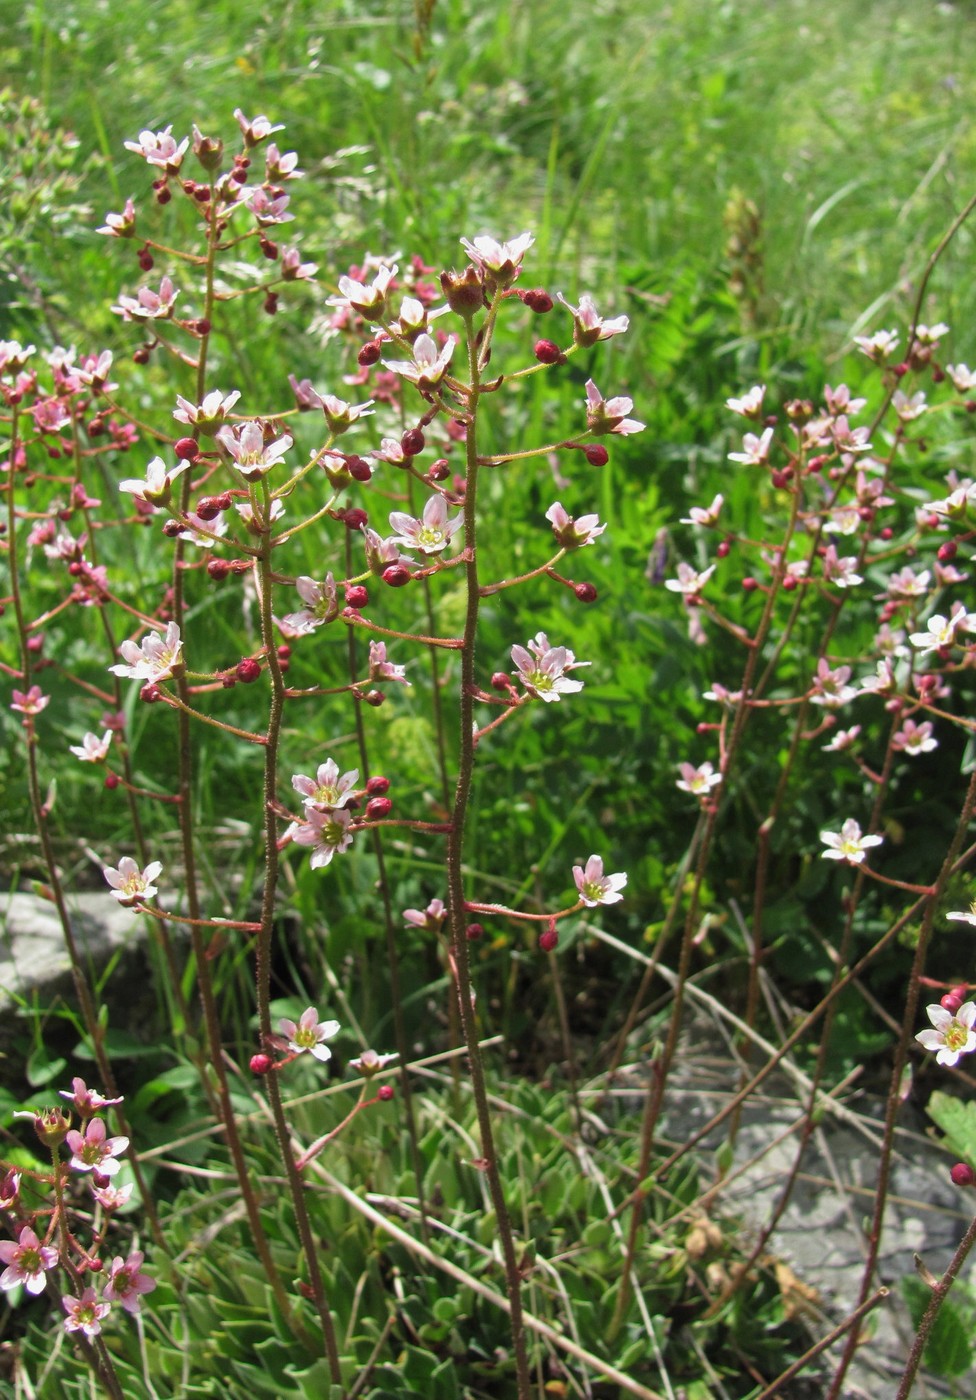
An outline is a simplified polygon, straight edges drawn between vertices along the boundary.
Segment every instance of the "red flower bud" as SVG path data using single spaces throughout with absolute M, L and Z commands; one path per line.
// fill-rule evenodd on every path
M 385 694 L 381 691 L 374 690 L 367 693 L 365 697 L 367 703 L 374 708 L 380 707 L 385 701 Z
M 750 576 L 743 578 L 741 587 L 747 592 L 755 591 L 758 586 L 757 580 L 753 577 Z
M 369 596 L 368 591 L 363 585 L 356 585 L 346 589 L 345 600 L 347 605 L 353 608 L 360 609 L 366 606 L 369 601 Z
M 940 562 L 947 562 L 956 556 L 958 547 L 955 541 L 950 540 L 942 544 L 937 551 L 937 556 Z
M 976 1184 L 976 1174 L 968 1164 L 962 1163 L 957 1163 L 950 1170 L 950 1178 L 956 1186 L 967 1187 Z
M 723 558 L 727 557 L 731 549 L 731 542 L 727 540 L 722 540 L 716 548 L 716 556 L 719 558 Z
M 199 451 L 197 442 L 191 437 L 183 437 L 176 442 L 174 451 L 177 457 L 181 460 L 192 462 L 198 457 Z
M 243 683 L 251 683 L 257 680 L 261 673 L 260 663 L 252 656 L 241 660 L 236 667 L 235 672 L 237 679 Z
M 168 538 L 176 538 L 180 534 L 182 527 L 176 520 L 169 519 L 162 525 L 162 533 Z
M 422 452 L 426 444 L 425 436 L 421 430 L 419 428 L 409 430 L 403 434 L 400 445 L 403 452 L 406 456 L 415 456 Z
M 947 1011 L 954 1016 L 961 1006 L 963 999 L 957 996 L 954 991 L 943 995 L 940 999 L 940 1005 Z
M 534 351 L 536 359 L 541 363 L 551 365 L 566 363 L 566 356 L 554 342 L 542 339 L 535 344 Z
M 378 1088 L 377 1096 L 380 1100 L 386 1102 L 391 1100 L 395 1094 L 394 1086 L 389 1084 L 384 1084 Z
M 510 685 L 510 679 L 507 674 L 499 671 L 494 673 L 491 678 L 491 684 L 493 688 L 500 690 L 507 690 Z
M 360 508 L 350 508 L 345 511 L 342 518 L 348 529 L 353 530 L 361 530 L 368 521 L 368 515 L 366 511 Z
M 223 508 L 220 497 L 207 496 L 201 498 L 197 504 L 196 515 L 205 522 L 214 520 L 221 512 Z
M 251 1057 L 249 1062 L 251 1071 L 258 1075 L 264 1075 L 268 1073 L 272 1065 L 272 1060 L 266 1053 L 257 1053 Z
M 466 937 L 468 941 L 477 941 L 484 935 L 484 928 L 482 924 L 478 922 L 472 922 L 467 925 L 466 930 Z
M 278 307 L 278 294 L 270 290 L 266 296 L 263 305 L 263 309 L 268 315 L 272 315 L 276 314 Z
M 277 646 L 277 655 L 281 661 L 287 661 L 291 655 L 291 647 L 286 643 Z
M 536 314 L 544 314 L 553 309 L 553 300 L 544 289 L 530 289 L 517 293 L 525 305 Z
M 583 603 L 590 603 L 595 601 L 598 596 L 598 592 L 595 586 L 589 582 L 580 582 L 575 585 L 574 592 L 577 600 Z
M 350 475 L 359 482 L 367 482 L 371 479 L 372 471 L 370 463 L 360 456 L 352 456 L 346 459 L 346 467 Z
M 584 449 L 584 456 L 589 464 L 595 466 L 605 466 L 609 459 L 609 454 L 607 450 L 603 445 L 597 444 L 591 444 Z
M 363 367 L 368 367 L 378 362 L 381 356 L 382 351 L 380 342 L 376 341 L 371 341 L 364 344 L 359 351 L 357 358 L 359 365 Z
M 161 698 L 161 693 L 159 687 L 153 682 L 147 682 L 140 690 L 140 699 L 146 703 L 157 703 Z
M 369 778 L 366 785 L 366 791 L 371 796 L 381 796 L 387 793 L 390 787 L 390 780 L 386 777 L 381 775 L 377 775 Z
M 107 790 L 114 790 L 119 786 L 120 780 L 119 776 L 110 771 L 105 774 L 104 785 Z
M 383 581 L 392 587 L 403 587 L 411 581 L 411 575 L 409 569 L 402 565 L 397 564 L 388 566 L 382 573 Z
M 388 816 L 392 809 L 393 803 L 388 797 L 378 796 L 372 798 L 366 805 L 365 814 L 366 820 L 381 820 Z
M 548 926 L 539 939 L 539 946 L 542 951 L 547 952 L 553 951 L 556 947 L 558 943 L 558 932 L 554 926 Z
M 226 560 L 214 558 L 207 562 L 207 573 L 213 579 L 218 581 L 227 577 L 230 572 L 230 567 Z

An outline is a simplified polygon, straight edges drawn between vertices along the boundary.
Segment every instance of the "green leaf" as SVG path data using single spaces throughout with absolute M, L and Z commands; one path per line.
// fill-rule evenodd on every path
M 976 1103 L 958 1099 L 942 1091 L 935 1091 L 930 1098 L 927 1112 L 944 1134 L 944 1144 L 954 1155 L 965 1158 L 969 1162 L 976 1162 Z
M 923 1353 L 923 1365 L 942 1378 L 957 1377 L 968 1371 L 973 1362 L 973 1347 L 970 1339 L 974 1316 L 972 1296 L 964 1285 L 957 1282 L 952 1296 L 945 1297 L 937 1314 Z M 931 1298 L 931 1290 L 921 1279 L 909 1277 L 903 1280 L 902 1286 L 915 1326 L 919 1325 Z

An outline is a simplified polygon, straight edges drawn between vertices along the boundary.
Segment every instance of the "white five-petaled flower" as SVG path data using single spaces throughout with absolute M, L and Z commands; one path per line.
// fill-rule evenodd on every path
M 106 880 L 112 888 L 111 895 L 125 907 L 150 898 L 158 892 L 153 882 L 162 871 L 162 862 L 154 861 L 149 863 L 144 871 L 140 871 L 136 862 L 132 857 L 126 856 L 121 859 L 118 868 L 103 867 L 103 873 Z
M 733 412 L 743 417 L 751 419 L 758 419 L 761 414 L 765 392 L 765 385 L 759 385 L 753 387 L 740 398 L 730 398 L 726 400 L 726 407 Z
M 552 526 L 557 542 L 565 549 L 576 549 L 592 544 L 596 538 L 605 531 L 606 525 L 600 524 L 597 514 L 587 514 L 575 520 L 566 512 L 561 503 L 556 501 L 545 513 Z
M 123 641 L 119 649 L 125 661 L 109 667 L 110 671 L 120 676 L 154 682 L 170 677 L 181 662 L 182 645 L 179 626 L 172 620 L 167 626 L 164 637 L 153 631 L 144 638 L 141 646 L 130 640 Z
M 643 430 L 645 426 L 643 422 L 627 417 L 633 407 L 633 401 L 629 397 L 618 396 L 608 400 L 604 399 L 593 380 L 587 380 L 586 385 L 586 414 L 588 431 L 596 435 L 611 433 L 627 436 Z
M 58 1264 L 58 1253 L 55 1248 L 42 1244 L 31 1226 L 23 1226 L 16 1242 L 8 1240 L 0 1241 L 0 1261 L 6 1265 L 0 1277 L 0 1289 L 7 1291 L 22 1283 L 29 1294 L 37 1295 L 45 1289 L 45 1273 Z
M 956 911 L 950 912 L 945 916 L 949 920 L 963 922 L 976 926 L 976 902 L 974 902 L 969 911 L 965 912 Z
M 900 337 L 893 331 L 882 330 L 869 337 L 861 336 L 854 337 L 854 342 L 863 353 L 876 362 L 883 363 L 892 353 Z
M 179 168 L 189 144 L 189 138 L 185 137 L 178 145 L 171 135 L 172 125 L 157 133 L 150 130 L 141 130 L 138 142 L 125 141 L 124 145 L 127 150 L 143 156 L 149 164 L 160 167 L 174 174 Z
M 715 772 L 711 762 L 706 761 L 697 767 L 687 762 L 683 762 L 678 766 L 681 777 L 676 783 L 677 788 L 697 796 L 707 796 L 711 789 L 722 783 L 722 775 Z
M 824 831 L 820 833 L 820 838 L 829 849 L 821 853 L 823 858 L 839 860 L 854 865 L 862 863 L 867 849 L 882 844 L 883 838 L 877 835 L 862 835 L 858 822 L 852 818 L 848 818 L 843 823 L 840 834 Z
M 280 1030 L 288 1039 L 288 1047 L 296 1054 L 309 1052 L 317 1059 L 323 1062 L 330 1060 L 332 1052 L 324 1042 L 333 1038 L 340 1031 L 340 1023 L 334 1020 L 319 1022 L 317 1008 L 309 1007 L 302 1014 L 297 1023 L 287 1018 L 282 1018 L 279 1023 Z
M 418 336 L 412 345 L 413 359 L 408 361 L 383 361 L 384 366 L 391 371 L 412 382 L 416 383 L 421 390 L 428 390 L 437 386 L 443 378 L 451 361 L 457 341 L 457 337 L 449 336 L 439 353 L 435 342 L 429 334 L 424 333 Z
M 311 633 L 319 627 L 333 620 L 339 614 L 334 576 L 329 572 L 323 582 L 319 582 L 308 576 L 300 576 L 296 581 L 297 590 L 305 606 L 301 611 L 284 615 L 279 624 L 286 636 L 297 636 Z
M 72 1154 L 69 1165 L 74 1170 L 80 1172 L 94 1171 L 103 1176 L 114 1176 L 120 1169 L 121 1164 L 115 1159 L 130 1145 L 127 1136 L 108 1137 L 104 1121 L 97 1117 L 89 1120 L 83 1134 L 76 1130 L 69 1130 L 65 1137 L 66 1144 Z
M 949 618 L 937 613 L 929 618 L 926 625 L 928 631 L 911 634 L 910 639 L 912 645 L 920 649 L 920 655 L 954 645 L 957 631 L 976 631 L 976 614 L 967 614 L 962 603 L 956 602 L 953 606 Z
M 547 703 L 558 702 L 562 696 L 580 691 L 583 687 L 583 682 L 570 679 L 566 674 L 569 670 L 592 664 L 588 662 L 576 662 L 573 651 L 563 646 L 551 647 L 545 633 L 540 632 L 524 648 L 518 645 L 512 646 L 511 655 L 517 669 L 518 677 L 529 693 Z
M 665 580 L 665 589 L 690 597 L 699 594 L 704 585 L 715 571 L 715 565 L 711 565 L 701 572 L 696 571 L 692 566 L 685 562 L 680 562 L 677 566 L 677 578 Z
M 386 310 L 389 289 L 398 269 L 396 264 L 380 266 L 372 283 L 368 285 L 347 276 L 341 276 L 338 283 L 341 296 L 327 299 L 327 304 L 344 308 L 350 308 L 369 321 L 382 319 Z
M 231 457 L 236 468 L 247 481 L 255 480 L 263 476 L 276 465 L 292 445 L 293 440 L 288 433 L 265 445 L 263 425 L 258 421 L 248 421 L 237 428 L 226 425 L 215 436 Z
M 463 523 L 463 516 L 460 512 L 449 520 L 447 504 L 443 496 L 436 494 L 429 498 L 419 519 L 402 512 L 392 512 L 389 517 L 391 528 L 397 532 L 392 538 L 393 543 L 407 549 L 420 551 L 425 554 L 439 553 L 448 547 L 454 534 L 460 529 Z
M 490 285 L 503 288 L 510 286 L 518 276 L 524 254 L 534 242 L 534 235 L 530 232 L 525 232 L 514 239 L 502 243 L 488 235 L 479 235 L 472 240 L 462 237 L 460 241 L 472 263 L 477 267 Z
M 173 413 L 174 419 L 191 427 L 197 427 L 200 432 L 208 436 L 213 436 L 218 428 L 224 423 L 228 414 L 240 397 L 240 391 L 234 391 L 225 395 L 219 390 L 213 390 L 205 396 L 201 404 L 197 405 L 178 395 L 177 402 L 179 406 Z
M 100 739 L 94 732 L 86 732 L 80 745 L 70 745 L 70 752 L 83 762 L 99 763 L 104 762 L 112 742 L 112 730 L 105 730 Z
M 315 780 L 301 774 L 292 775 L 292 787 L 303 796 L 306 811 L 313 808 L 323 811 L 331 811 L 344 808 L 355 795 L 354 791 L 359 775 L 359 769 L 350 770 L 340 776 L 338 765 L 330 758 L 317 767 Z
M 132 237 L 134 233 L 136 220 L 136 213 L 134 203 L 131 197 L 126 200 L 123 213 L 119 214 L 110 212 L 105 217 L 105 224 L 99 227 L 96 232 L 114 237 L 125 238 Z
M 729 453 L 727 459 L 749 465 L 763 465 L 767 462 L 774 429 L 768 426 L 759 437 L 751 433 L 746 433 L 743 438 L 743 451 L 738 453 Z
M 954 1066 L 962 1055 L 976 1050 L 976 1032 L 973 1028 L 976 1021 L 976 1003 L 967 1000 L 954 1014 L 939 1004 L 929 1005 L 926 1009 L 933 1028 L 924 1030 L 916 1034 L 915 1038 L 927 1050 L 936 1052 L 937 1063 L 950 1067 Z
M 598 313 L 592 297 L 585 293 L 581 295 L 579 307 L 574 307 L 561 293 L 557 293 L 557 299 L 572 313 L 574 320 L 574 341 L 577 345 L 589 346 L 599 341 L 627 331 L 629 326 L 629 318 L 625 315 L 605 320 Z
M 911 421 L 921 416 L 927 409 L 926 394 L 920 390 L 909 397 L 900 390 L 896 390 L 892 397 L 892 405 L 899 419 L 904 422 Z
M 297 844 L 313 848 L 310 863 L 311 868 L 323 868 L 329 864 L 335 854 L 344 852 L 352 842 L 353 832 L 349 830 L 352 820 L 352 814 L 345 808 L 336 808 L 323 811 L 315 807 L 307 807 L 304 821 L 293 823 L 288 832 Z
M 181 462 L 172 467 L 168 467 L 161 457 L 157 456 L 148 463 L 145 479 L 127 479 L 119 482 L 119 490 L 131 494 L 146 506 L 154 510 L 158 506 L 166 504 L 170 499 L 172 483 L 189 465 L 185 462 Z
M 947 364 L 945 371 L 957 391 L 962 394 L 971 392 L 976 386 L 976 372 L 970 370 L 966 364 L 962 363 L 958 365 Z
M 861 731 L 861 725 L 854 725 L 850 729 L 837 731 L 829 743 L 821 746 L 824 752 L 842 752 L 852 747 Z
M 576 864 L 573 868 L 574 879 L 582 903 L 588 907 L 612 904 L 621 901 L 623 896 L 620 892 L 627 883 L 627 875 L 623 873 L 604 875 L 602 858 L 594 854 L 589 857 L 584 868 Z

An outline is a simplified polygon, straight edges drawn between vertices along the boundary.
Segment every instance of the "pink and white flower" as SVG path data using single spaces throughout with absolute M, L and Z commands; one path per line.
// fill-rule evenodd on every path
M 646 427 L 643 422 L 627 417 L 633 407 L 633 401 L 628 397 L 622 396 L 614 397 L 608 401 L 604 399 L 593 380 L 587 380 L 586 385 L 586 414 L 588 431 L 598 436 L 610 433 L 627 436 L 641 431 Z
M 892 737 L 892 748 L 903 751 L 910 756 L 915 756 L 935 750 L 938 746 L 938 741 L 934 736 L 932 723 L 926 720 L 919 723 L 910 718 L 906 718 L 901 727 Z
M 156 896 L 157 889 L 153 882 L 159 875 L 163 868 L 161 862 L 155 861 L 149 863 L 142 872 L 133 857 L 125 856 L 121 859 L 118 868 L 103 867 L 103 875 L 112 888 L 112 897 L 126 908 Z
M 915 1039 L 927 1050 L 936 1052 L 937 1063 L 950 1067 L 954 1066 L 962 1055 L 976 1050 L 976 1031 L 973 1026 L 976 1021 L 976 1003 L 967 1000 L 954 1014 L 939 1004 L 929 1005 L 926 1010 L 933 1027 L 916 1034 Z
M 409 686 L 411 684 L 407 679 L 405 673 L 405 666 L 387 660 L 386 645 L 385 641 L 375 641 L 371 640 L 369 644 L 369 677 L 371 681 L 385 681 L 398 682 Z
M 31 1226 L 24 1226 L 20 1231 L 17 1241 L 0 1240 L 0 1261 L 6 1265 L 0 1277 L 0 1289 L 8 1291 L 22 1284 L 28 1293 L 38 1295 L 45 1289 L 46 1273 L 58 1264 L 58 1253 L 56 1249 L 42 1244 Z
M 99 1118 L 92 1118 L 85 1127 L 84 1134 L 76 1130 L 68 1130 L 64 1141 L 72 1154 L 69 1165 L 74 1170 L 82 1173 L 92 1171 L 104 1176 L 114 1176 L 120 1169 L 121 1163 L 115 1159 L 128 1148 L 129 1140 L 127 1136 L 108 1137 L 104 1121 Z
M 502 243 L 488 235 L 479 235 L 472 240 L 462 237 L 460 241 L 473 265 L 479 269 L 490 287 L 508 288 L 518 277 L 525 252 L 534 242 L 534 235 L 530 232 L 525 232 L 514 239 Z
M 419 928 L 428 932 L 439 932 L 446 920 L 448 911 L 442 900 L 438 898 L 433 898 L 424 910 L 412 909 L 403 910 L 403 917 L 408 925 Z
M 724 503 L 723 495 L 719 494 L 714 497 L 710 506 L 706 508 L 696 507 L 689 507 L 689 517 L 682 518 L 680 523 L 691 524 L 706 528 L 714 527 L 718 522 L 721 509 Z
M 240 397 L 240 391 L 234 391 L 225 395 L 219 390 L 213 390 L 205 396 L 201 404 L 197 405 L 178 395 L 177 402 L 179 406 L 173 413 L 174 418 L 190 427 L 197 427 L 201 433 L 207 436 L 213 436 L 226 420 L 228 414 Z
M 12 694 L 11 709 L 22 713 L 28 716 L 34 716 L 40 714 L 50 702 L 50 696 L 44 695 L 39 686 L 35 684 L 30 687 L 26 693 L 14 688 Z
M 266 115 L 261 114 L 252 119 L 247 118 L 241 108 L 235 108 L 233 114 L 237 121 L 242 133 L 246 147 L 250 148 L 258 144 L 272 134 L 285 129 L 282 124 L 273 125 Z
M 706 761 L 696 767 L 689 762 L 683 762 L 679 765 L 680 779 L 675 783 L 679 789 L 700 797 L 707 797 L 709 793 L 723 781 L 721 773 L 715 772 L 712 762 Z
M 566 512 L 561 503 L 557 501 L 551 505 L 545 514 L 552 526 L 555 537 L 562 548 L 570 550 L 584 547 L 593 543 L 606 529 L 605 524 L 600 524 L 598 515 L 592 514 L 585 515 L 575 520 Z
M 124 1261 L 121 1256 L 116 1256 L 112 1262 L 103 1295 L 106 1300 L 117 1301 L 131 1315 L 139 1314 L 141 1307 L 141 1297 L 153 1291 L 157 1286 L 156 1280 L 141 1272 L 144 1256 L 142 1251 L 132 1250 Z
M 144 157 L 149 164 L 163 169 L 170 174 L 176 174 L 190 143 L 187 136 L 178 144 L 171 135 L 172 125 L 156 133 L 149 130 L 141 130 L 138 142 L 125 141 L 124 145 L 126 149 Z
M 128 238 L 134 236 L 136 219 L 136 213 L 134 203 L 131 197 L 126 200 L 122 214 L 109 212 L 105 217 L 105 224 L 97 229 L 96 232 L 119 238 Z
M 540 632 L 524 647 L 517 645 L 512 647 L 511 656 L 517 668 L 517 676 L 530 694 L 547 703 L 557 703 L 563 696 L 578 692 L 583 688 L 583 682 L 570 679 L 566 673 L 570 670 L 591 664 L 587 662 L 577 662 L 572 651 L 564 646 L 552 647 L 545 633 Z
M 170 499 L 172 484 L 187 468 L 187 462 L 180 462 L 169 468 L 161 457 L 156 456 L 148 463 L 145 479 L 125 479 L 119 483 L 119 490 L 133 495 L 135 499 L 151 510 L 168 503 Z
M 602 858 L 594 854 L 589 857 L 584 868 L 576 864 L 573 868 L 574 878 L 581 901 L 587 907 L 612 904 L 622 900 L 623 896 L 620 892 L 627 884 L 627 875 L 623 873 L 604 875 Z
M 72 1089 L 58 1091 L 60 1095 L 72 1103 L 77 1113 L 82 1117 L 89 1117 L 103 1108 L 117 1105 L 123 1102 L 123 1097 L 107 1098 L 97 1091 L 89 1089 L 84 1080 L 75 1076 L 72 1080 Z
M 753 387 L 740 398 L 730 398 L 726 400 L 726 407 L 733 412 L 743 417 L 758 420 L 761 415 L 766 388 L 765 384 Z
M 318 1060 L 325 1062 L 331 1058 L 332 1052 L 324 1042 L 335 1037 L 340 1029 L 340 1023 L 334 1020 L 319 1022 L 316 1007 L 309 1007 L 302 1014 L 297 1023 L 287 1018 L 282 1018 L 279 1023 L 280 1032 L 288 1038 L 288 1048 L 295 1054 L 309 1052 Z
M 350 308 L 369 321 L 381 320 L 385 316 L 390 286 L 398 270 L 397 264 L 393 263 L 380 266 L 372 283 L 368 285 L 348 276 L 341 276 L 338 281 L 340 296 L 327 298 L 327 304 L 342 308 Z
M 300 576 L 296 582 L 297 591 L 305 606 L 301 611 L 285 615 L 279 624 L 286 635 L 295 636 L 309 634 L 319 627 L 332 621 L 339 614 L 335 582 L 330 571 L 323 582 L 319 582 L 308 576 Z
M 579 307 L 574 307 L 561 293 L 557 293 L 557 299 L 572 313 L 574 320 L 574 342 L 581 346 L 589 346 L 627 331 L 629 326 L 629 318 L 625 315 L 606 320 L 599 315 L 592 297 L 585 293 L 581 295 Z
M 90 1339 L 99 1335 L 101 1331 L 101 1322 L 112 1310 L 109 1302 L 99 1301 L 94 1286 L 87 1286 L 80 1297 L 66 1296 L 62 1298 L 62 1305 L 66 1313 L 64 1327 L 67 1332 L 81 1332 Z
M 87 732 L 83 737 L 81 745 L 76 745 L 69 746 L 70 752 L 76 756 L 81 761 L 93 763 L 101 763 L 105 761 L 113 738 L 111 730 L 105 730 L 100 739 L 94 732 Z
M 828 708 L 836 708 L 853 699 L 858 693 L 856 687 L 848 684 L 851 674 L 851 667 L 843 666 L 832 669 L 825 657 L 818 661 L 817 671 L 812 681 L 809 697 L 811 703 Z
M 883 838 L 877 835 L 862 835 L 859 824 L 851 817 L 844 821 L 840 834 L 824 831 L 820 832 L 820 838 L 829 849 L 821 853 L 822 858 L 844 861 L 853 865 L 862 864 L 868 849 L 882 844 Z
M 232 458 L 234 465 L 247 482 L 259 479 L 276 466 L 293 444 L 293 439 L 287 434 L 266 444 L 263 424 L 253 419 L 237 427 L 226 425 L 217 432 L 216 439 Z
M 774 430 L 768 426 L 759 437 L 749 432 L 744 435 L 742 452 L 728 454 L 728 459 L 742 464 L 761 466 L 767 463 Z
M 121 315 L 124 321 L 135 321 L 139 322 L 158 319 L 169 319 L 172 315 L 174 305 L 179 293 L 169 276 L 163 276 L 158 293 L 147 287 L 140 288 L 135 298 L 122 294 L 112 311 Z
M 310 806 L 306 811 L 304 820 L 291 825 L 288 832 L 297 844 L 313 848 L 310 863 L 311 868 L 323 868 L 329 865 L 335 853 L 342 853 L 352 844 L 353 834 L 351 830 L 352 814 L 345 808 L 322 811 Z
M 436 387 L 445 376 L 457 343 L 457 337 L 449 336 L 439 352 L 432 337 L 426 333 L 417 337 L 412 346 L 413 358 L 408 361 L 383 361 L 384 366 L 389 370 L 414 383 L 423 391 L 428 391 Z
M 442 495 L 436 494 L 429 498 L 419 519 L 402 512 L 392 512 L 389 517 L 391 528 L 397 532 L 392 538 L 393 543 L 405 549 L 417 550 L 427 555 L 439 553 L 448 547 L 454 535 L 463 525 L 463 515 L 459 513 L 449 519 L 447 503 Z
M 306 812 L 313 808 L 325 812 L 344 808 L 355 795 L 355 788 L 359 775 L 359 769 L 350 770 L 340 776 L 338 765 L 330 758 L 317 767 L 315 780 L 298 773 L 291 778 L 293 789 L 303 796 Z
M 976 631 L 976 614 L 967 614 L 962 603 L 956 602 L 953 606 L 949 618 L 937 613 L 928 619 L 925 632 L 911 634 L 909 640 L 919 651 L 920 655 L 951 646 L 956 642 L 956 632 L 961 631 Z
M 120 676 L 151 682 L 155 682 L 171 677 L 176 669 L 182 664 L 182 644 L 179 625 L 173 621 L 167 624 L 166 633 L 162 636 L 155 632 L 150 632 L 140 645 L 131 640 L 124 641 L 119 648 L 124 661 L 108 668 L 111 672 Z
M 677 578 L 665 580 L 665 588 L 670 591 L 679 593 L 686 597 L 697 596 L 713 573 L 716 566 L 712 565 L 699 572 L 686 562 L 680 562 L 677 566 Z
M 855 725 L 848 729 L 837 731 L 829 743 L 821 746 L 824 752 L 841 752 L 851 748 L 862 730 L 860 725 Z
M 892 354 L 899 341 L 899 335 L 892 331 L 882 330 L 870 336 L 854 336 L 854 342 L 863 353 L 877 363 L 884 363 Z

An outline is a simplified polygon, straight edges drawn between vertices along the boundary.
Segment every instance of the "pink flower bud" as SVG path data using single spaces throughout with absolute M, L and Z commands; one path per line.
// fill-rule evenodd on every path
M 758 583 L 756 579 L 750 576 L 748 576 L 742 579 L 742 587 L 743 591 L 750 592 L 755 591 L 758 587 Z
M 968 1164 L 962 1163 L 957 1163 L 950 1170 L 950 1177 L 954 1184 L 961 1187 L 967 1187 L 976 1184 L 976 1174 Z
M 272 1060 L 266 1053 L 257 1053 L 251 1057 L 249 1062 L 251 1071 L 258 1075 L 264 1075 L 268 1073 L 272 1065 Z
M 368 604 L 369 600 L 368 590 L 362 585 L 356 585 L 346 589 L 345 599 L 348 606 L 359 610 Z
M 957 552 L 958 547 L 955 541 L 947 541 L 939 547 L 937 554 L 938 559 L 942 562 L 947 562 L 954 558 Z
M 382 353 L 382 348 L 380 343 L 376 341 L 370 341 L 363 345 L 358 353 L 357 359 L 360 366 L 364 367 L 368 367 L 378 362 Z
M 447 459 L 442 458 L 434 462 L 427 473 L 427 478 L 432 482 L 444 481 L 450 474 L 450 465 Z
M 491 684 L 493 688 L 500 690 L 507 690 L 510 685 L 510 679 L 507 674 L 499 671 L 494 673 L 491 678 Z
M 161 698 L 161 693 L 159 687 L 153 682 L 148 682 L 140 689 L 140 699 L 146 703 L 157 703 Z
M 377 775 L 369 778 L 366 785 L 367 794 L 371 796 L 380 796 L 384 795 L 389 791 L 390 785 L 390 780 L 386 777 L 381 775 Z
M 539 938 L 539 946 L 542 951 L 547 952 L 553 951 L 556 947 L 558 943 L 558 933 L 554 925 L 549 925 Z
M 388 1084 L 384 1084 L 378 1088 L 377 1096 L 380 1100 L 385 1102 L 389 1101 L 393 1098 L 395 1093 L 394 1086 Z
M 195 461 L 199 454 L 199 450 L 197 442 L 191 437 L 184 437 L 179 439 L 175 445 L 175 455 L 181 460 L 190 462 Z
M 484 935 L 484 928 L 482 924 L 477 922 L 472 922 L 467 925 L 466 930 L 466 937 L 468 941 L 477 941 Z
M 104 787 L 109 790 L 115 790 L 119 785 L 120 781 L 119 776 L 110 771 L 106 773 L 104 781 Z
M 962 998 L 957 997 L 953 991 L 944 995 L 940 999 L 940 1005 L 947 1011 L 954 1016 L 963 1003 Z

